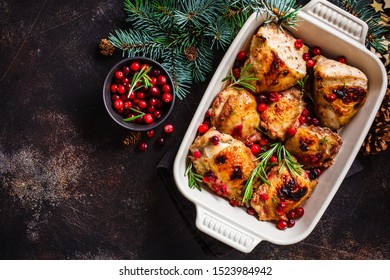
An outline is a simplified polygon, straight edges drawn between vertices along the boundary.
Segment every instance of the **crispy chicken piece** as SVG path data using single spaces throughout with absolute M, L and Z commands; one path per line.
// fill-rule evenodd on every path
M 250 149 L 240 141 L 227 134 L 222 133 L 211 127 L 204 135 L 198 136 L 190 147 L 191 157 L 194 167 L 197 173 L 203 176 L 203 181 L 217 194 L 234 201 L 238 205 L 242 205 L 243 192 L 243 188 L 252 171 L 256 165 L 255 158 Z
M 244 89 L 227 88 L 218 94 L 212 105 L 210 112 L 211 125 L 221 132 L 229 134 L 235 138 L 245 142 L 255 142 L 261 138 L 261 134 L 257 129 L 260 123 L 260 115 L 257 110 L 257 103 L 255 97 L 246 90 Z
M 248 76 L 252 74 L 259 80 L 250 82 L 256 89 L 256 93 L 260 93 L 268 91 L 283 91 L 293 86 L 306 75 L 306 63 L 301 56 L 308 51 L 308 47 L 304 45 L 299 49 L 294 46 L 296 39 L 289 32 L 285 31 L 279 30 L 275 24 L 269 24 L 260 27 L 256 35 L 253 36 L 251 41 L 249 55 L 243 67 L 244 68 L 250 63 L 249 70 L 242 76 Z
M 314 90 L 315 108 L 320 121 L 322 125 L 334 130 L 338 129 L 347 124 L 364 104 L 367 98 L 368 84 L 368 80 L 366 76 L 363 72 L 356 68 L 319 55 L 313 58 L 316 62 L 314 69 Z M 329 95 L 334 94 L 333 97 Z
M 305 103 L 303 100 L 303 93 L 299 90 L 295 88 L 291 88 L 287 90 L 278 93 L 279 97 L 279 101 L 271 103 L 266 110 L 262 112 L 261 117 L 261 127 L 263 127 L 270 138 L 275 139 L 279 139 L 284 140 L 286 136 L 289 127 L 299 127 L 299 121 L 298 119 L 302 112 L 305 107 Z
M 285 146 L 288 151 L 297 158 L 298 162 L 306 168 L 329 168 L 333 163 L 335 158 L 339 151 L 342 144 L 342 139 L 338 134 L 330 130 L 329 128 L 316 126 L 310 125 L 312 126 L 302 126 L 298 128 L 296 134 L 285 141 Z
M 310 180 L 307 172 L 303 172 L 299 175 L 295 177 L 291 176 L 290 171 L 284 166 L 279 172 L 280 164 L 272 167 L 268 174 L 267 180 L 269 184 L 261 184 L 254 192 L 250 203 L 252 208 L 254 208 L 258 215 L 259 220 L 272 220 L 276 221 L 281 219 L 285 220 L 287 219 L 286 214 L 291 210 L 301 205 L 311 194 L 318 181 L 316 180 Z

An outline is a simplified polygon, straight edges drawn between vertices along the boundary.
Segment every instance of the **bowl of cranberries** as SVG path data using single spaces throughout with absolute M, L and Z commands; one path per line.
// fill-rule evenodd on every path
M 146 131 L 156 127 L 163 123 L 172 111 L 175 100 L 175 93 L 172 79 L 164 67 L 156 61 L 145 57 L 135 57 L 122 60 L 112 67 L 107 76 L 104 83 L 103 92 L 104 103 L 107 110 L 114 121 L 123 127 L 135 131 Z

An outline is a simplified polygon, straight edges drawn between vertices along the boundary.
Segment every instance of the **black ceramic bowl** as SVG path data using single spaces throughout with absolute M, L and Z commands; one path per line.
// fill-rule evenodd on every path
M 127 129 L 135 131 L 146 131 L 155 128 L 165 121 L 171 112 L 175 102 L 175 92 L 172 79 L 164 67 L 156 61 L 145 57 L 133 57 L 131 58 L 124 59 L 112 67 L 105 80 L 103 90 L 103 97 L 105 106 L 112 119 L 118 124 Z M 161 107 L 155 108 L 162 114 L 158 117 L 155 117 L 153 122 L 148 124 L 144 123 L 138 123 L 139 120 L 131 122 L 123 120 L 127 117 L 125 113 L 121 114 L 114 107 L 113 95 L 115 94 L 124 99 L 123 95 L 128 95 L 129 91 L 127 88 L 125 94 L 121 94 L 112 92 L 111 87 L 114 84 L 120 84 L 120 83 L 114 74 L 118 71 L 122 71 L 125 66 L 129 67 L 134 62 L 138 62 L 142 65 L 147 64 L 153 68 L 147 74 L 152 77 L 152 73 L 155 73 L 154 69 L 160 70 L 160 75 L 166 76 L 166 83 L 170 88 L 170 93 L 173 99 L 168 103 L 162 102 Z M 144 99 L 149 106 L 151 98 L 161 99 L 163 94 L 160 84 L 156 86 L 160 88 L 160 93 L 158 96 L 155 92 L 153 96 L 149 88 L 140 92 L 144 92 Z M 139 109 L 136 103 L 141 99 L 136 97 L 132 99 L 128 99 L 138 111 L 145 111 L 145 113 L 149 113 L 153 114 L 153 109 L 149 108 L 151 112 L 147 111 L 148 109 Z M 131 80 L 137 71 L 130 70 L 130 73 L 124 76 Z M 135 111 L 126 109 L 126 112 L 137 114 Z M 139 92 L 135 91 L 136 95 Z

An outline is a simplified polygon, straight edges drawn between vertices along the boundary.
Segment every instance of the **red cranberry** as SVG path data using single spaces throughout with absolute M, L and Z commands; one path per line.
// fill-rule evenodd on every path
M 316 118 L 312 118 L 311 123 L 313 125 L 318 126 L 319 124 L 319 120 Z
M 295 127 L 289 127 L 287 131 L 287 134 L 290 136 L 294 136 L 296 134 L 297 130 Z
M 147 143 L 145 142 L 140 142 L 138 146 L 138 149 L 141 151 L 146 151 L 148 147 Z
M 234 68 L 233 71 L 233 75 L 235 79 L 239 79 L 241 72 L 240 74 L 240 69 L 238 68 Z
M 341 63 L 346 64 L 346 58 L 343 56 L 339 56 L 341 57 L 338 57 L 337 61 Z
M 145 93 L 143 92 L 137 92 L 136 96 L 137 96 L 138 99 L 144 99 L 145 97 Z
M 278 162 L 278 158 L 275 156 L 271 156 L 269 160 L 270 160 L 271 163 L 277 163 Z
M 268 95 L 268 100 L 271 102 L 278 102 L 280 99 L 280 97 L 278 93 L 274 92 L 270 92 L 269 97 Z
M 256 98 L 258 103 L 267 103 L 268 101 L 268 97 L 266 95 L 262 94 L 261 94 L 256 97 L 258 98 Z
M 303 40 L 301 39 L 297 39 L 294 43 L 295 48 L 299 49 L 303 47 Z
M 162 114 L 161 111 L 156 109 L 155 111 L 154 109 L 153 115 L 156 119 L 161 117 Z
M 259 197 L 260 199 L 260 200 L 264 201 L 268 200 L 268 194 L 266 193 L 261 193 Z
M 173 97 L 170 93 L 164 93 L 162 96 L 162 101 L 165 103 L 170 103 L 172 101 Z
M 131 101 L 125 101 L 124 104 L 124 109 L 129 110 L 132 106 L 132 105 Z
M 213 144 L 213 145 L 217 146 L 218 145 L 220 140 L 218 136 L 215 135 L 211 137 L 210 140 Z
M 162 137 L 158 137 L 160 138 L 157 138 L 156 142 L 158 146 L 164 146 L 166 144 L 166 140 Z
M 123 94 L 127 91 L 126 90 L 124 85 L 119 85 L 117 89 L 117 91 L 119 94 Z
M 298 118 L 300 124 L 302 124 L 306 123 L 306 117 L 302 115 Z
M 160 92 L 159 88 L 157 86 L 153 86 L 149 88 L 150 93 L 154 96 L 159 96 Z
M 148 138 L 152 138 L 155 134 L 155 130 L 153 129 L 149 130 L 148 129 L 147 133 L 146 133 Z
M 244 61 L 246 58 L 246 53 L 244 51 L 240 51 L 237 55 L 237 60 Z
M 237 207 L 238 205 L 238 204 L 237 200 L 233 199 L 230 199 L 229 204 L 233 207 Z
M 150 81 L 153 86 L 156 86 L 157 84 L 157 78 L 153 76 L 154 77 L 151 77 Z
M 169 93 L 171 90 L 171 86 L 170 88 L 169 84 L 164 84 L 162 87 L 162 91 L 165 93 Z
M 302 56 L 302 57 L 304 61 L 308 61 L 310 58 L 310 54 L 308 53 L 304 53 Z
M 201 154 L 199 150 L 195 150 L 193 153 L 194 158 L 197 159 L 201 157 Z
M 147 124 L 149 124 L 153 122 L 154 120 L 153 116 L 150 114 L 145 114 L 143 117 L 143 121 Z
M 331 102 L 335 101 L 337 99 L 337 95 L 332 93 L 327 96 L 327 100 Z
M 260 103 L 259 105 L 258 103 L 257 109 L 259 112 L 263 112 L 268 108 L 266 104 L 264 103 Z
M 261 138 L 259 142 L 261 146 L 265 146 L 269 143 L 268 139 L 263 137 L 264 138 Z
M 309 69 L 310 68 L 314 67 L 315 63 L 316 62 L 312 59 L 310 59 L 306 61 L 306 65 Z
M 140 68 L 141 69 L 144 71 L 145 71 L 151 66 L 149 64 L 145 63 L 141 65 Z
M 151 73 L 150 73 L 152 77 L 158 77 L 161 73 L 159 69 L 155 68 L 154 67 L 151 71 Z
M 116 94 L 115 94 L 111 96 L 112 101 L 116 101 L 114 100 L 120 99 L 120 96 Z
M 258 155 L 261 151 L 261 149 L 260 145 L 256 144 L 254 144 L 250 146 L 251 151 L 253 155 Z
M 314 47 L 311 51 L 313 55 L 314 56 L 323 54 L 322 53 L 322 52 L 321 48 L 317 47 Z
M 157 103 L 157 99 L 155 98 L 151 98 L 148 100 L 148 104 L 152 106 L 155 106 Z
M 150 106 L 147 106 L 146 110 L 148 111 L 146 112 L 153 113 L 155 111 L 155 107 L 151 105 L 149 105 Z
M 159 85 L 163 85 L 166 84 L 167 80 L 167 78 L 163 75 L 159 75 L 157 79 L 157 81 Z
M 199 125 L 198 130 L 199 133 L 202 134 L 206 133 L 209 129 L 209 126 L 208 125 L 203 123 L 204 124 Z
M 287 227 L 290 228 L 291 228 L 295 226 L 295 220 L 293 219 L 288 219 L 287 223 Z
M 117 109 L 123 109 L 124 104 L 122 100 L 120 99 L 116 99 L 113 104 L 114 108 Z
M 133 62 L 130 66 L 130 68 L 132 71 L 136 71 L 135 72 L 140 70 L 141 66 L 139 62 Z
M 124 73 L 123 72 L 118 70 L 118 71 L 115 72 L 115 77 L 120 80 L 123 79 L 124 75 Z
M 295 219 L 296 218 L 296 214 L 294 210 L 290 210 L 286 215 L 288 219 Z
M 279 220 L 276 226 L 279 230 L 285 230 L 287 227 L 287 222 L 284 220 Z
M 110 89 L 112 93 L 116 93 L 117 91 L 118 85 L 116 84 L 112 84 L 114 85 L 111 85 Z
M 303 216 L 304 214 L 304 209 L 301 207 L 297 207 L 296 209 L 295 207 L 295 211 L 294 209 L 296 216 L 296 218 L 299 218 Z
M 249 207 L 249 209 L 248 207 L 246 212 L 250 215 L 255 215 L 256 212 L 254 208 L 253 207 Z
M 141 109 L 145 109 L 147 106 L 147 102 L 144 100 L 140 100 L 138 104 L 139 108 Z
M 164 127 L 164 132 L 168 134 L 170 134 L 174 132 L 174 126 L 171 124 L 166 124 Z
M 134 92 L 130 92 L 128 96 L 129 99 L 131 100 L 135 99 L 136 95 Z

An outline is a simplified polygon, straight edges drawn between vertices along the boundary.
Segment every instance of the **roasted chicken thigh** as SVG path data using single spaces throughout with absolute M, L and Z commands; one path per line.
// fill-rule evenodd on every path
M 269 24 L 261 26 L 257 33 L 252 38 L 250 46 L 249 56 L 244 65 L 243 68 L 250 64 L 249 70 L 242 76 L 248 76 L 252 74 L 259 80 L 250 82 L 256 89 L 256 93 L 260 93 L 268 91 L 283 91 L 293 86 L 306 75 L 306 63 L 301 56 L 309 50 L 304 44 L 302 48 L 296 48 L 294 44 L 296 40 L 290 33 L 285 30 L 281 30 L 274 24 Z
M 260 123 L 260 116 L 257 110 L 257 104 L 254 96 L 244 89 L 228 88 L 218 94 L 210 109 L 210 115 L 211 125 L 221 132 L 229 134 L 235 138 L 245 142 L 254 142 L 260 139 L 261 135 L 257 128 Z
M 256 165 L 255 158 L 249 148 L 240 141 L 225 133 L 221 133 L 212 127 L 205 134 L 198 136 L 190 147 L 191 157 L 194 167 L 197 173 L 203 176 L 203 182 L 209 186 L 211 190 L 220 195 L 234 201 L 238 205 L 242 205 L 243 192 L 243 188 L 252 171 Z
M 319 55 L 313 58 L 316 62 L 314 68 L 314 88 L 315 106 L 317 114 L 322 125 L 334 130 L 338 129 L 347 124 L 364 104 L 367 97 L 368 85 L 368 81 L 366 76 L 363 72 L 356 68 Z
M 267 175 L 267 180 L 269 184 L 263 183 L 254 191 L 252 199 L 250 203 L 252 208 L 254 208 L 258 215 L 259 220 L 274 220 L 276 221 L 281 219 L 286 220 L 286 214 L 291 210 L 301 205 L 303 201 L 307 199 L 311 194 L 318 181 L 316 180 L 310 180 L 307 172 L 303 172 L 295 177 L 291 175 L 289 171 L 285 166 L 281 168 L 280 163 L 279 165 L 273 166 Z
M 335 158 L 339 151 L 342 144 L 342 138 L 336 133 L 332 132 L 329 128 L 310 125 L 311 126 L 300 126 L 294 136 L 287 138 L 285 142 L 285 146 L 288 151 L 297 158 L 298 162 L 306 168 L 329 168 L 333 163 Z
M 279 97 L 277 102 L 274 102 L 269 105 L 266 110 L 261 113 L 261 127 L 264 128 L 268 136 L 273 139 L 277 139 L 284 140 L 286 136 L 289 127 L 298 127 L 299 123 L 298 119 L 302 112 L 305 107 L 305 103 L 303 100 L 303 93 L 299 90 L 293 87 L 289 89 L 282 92 L 277 93 Z

